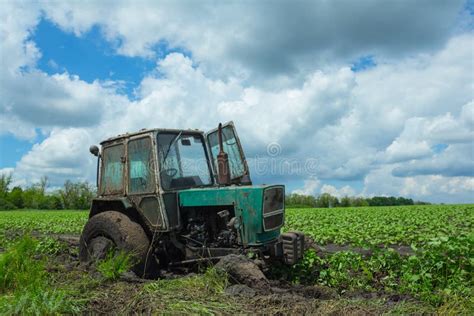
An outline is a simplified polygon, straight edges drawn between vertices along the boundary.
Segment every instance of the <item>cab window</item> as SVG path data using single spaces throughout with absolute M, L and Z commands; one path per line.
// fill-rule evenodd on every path
M 103 170 L 101 178 L 101 190 L 102 194 L 122 193 L 123 189 L 123 174 L 124 170 L 123 166 L 122 157 L 124 157 L 124 147 L 123 143 L 118 145 L 111 146 L 103 148 L 102 160 L 103 158 Z
M 230 169 L 231 179 L 236 179 L 242 177 L 246 171 L 244 162 L 242 156 L 241 150 L 232 126 L 229 125 L 222 128 L 223 144 L 223 150 L 227 153 Z M 208 139 L 215 168 L 217 169 L 217 156 L 219 152 L 218 132 L 216 131 L 208 135 Z
M 128 190 L 130 194 L 135 194 L 153 192 L 154 190 L 154 185 L 152 155 L 151 139 L 148 137 L 132 140 L 128 142 L 128 171 L 129 185 Z
M 211 171 L 208 162 L 204 140 L 201 135 L 192 133 L 174 132 L 163 132 L 158 134 L 158 152 L 161 170 L 160 168 L 161 186 L 166 190 L 181 189 L 185 188 L 212 185 Z

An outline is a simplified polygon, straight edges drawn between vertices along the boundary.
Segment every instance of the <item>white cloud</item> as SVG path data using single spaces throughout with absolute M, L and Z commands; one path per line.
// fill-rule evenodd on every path
M 90 131 L 76 128 L 69 128 L 65 129 L 56 129 L 52 131 L 49 137 L 39 144 L 35 144 L 31 150 L 17 163 L 15 170 L 15 179 L 26 179 L 31 183 L 38 181 L 42 176 L 46 175 L 55 183 L 60 183 L 68 178 L 72 178 L 78 180 L 90 180 L 95 172 L 93 172 L 94 168 L 93 160 L 88 150 L 88 146 L 92 143 L 92 137 Z
M 291 2 L 280 1 L 255 3 L 251 6 L 236 2 L 145 1 L 138 5 L 133 1 L 97 2 L 44 2 L 43 6 L 47 16 L 65 30 L 81 35 L 95 25 L 100 25 L 105 35 L 116 47 L 119 53 L 130 56 L 154 56 L 153 46 L 162 41 L 167 41 L 173 47 L 184 47 L 190 50 L 197 61 L 204 63 L 203 68 L 209 71 L 219 69 L 220 75 L 230 70 L 255 75 L 260 79 L 270 79 L 259 74 L 283 75 L 300 72 L 304 75 L 312 72 L 312 68 L 340 60 L 348 61 L 368 53 L 386 56 L 390 58 L 409 55 L 421 51 L 431 51 L 443 45 L 459 22 L 463 1 L 440 1 L 427 3 L 419 2 L 389 2 L 380 7 L 376 1 L 366 0 L 355 3 L 351 1 L 334 2 L 320 1 L 307 2 L 303 1 Z
M 441 175 L 449 177 L 458 176 L 474 176 L 474 142 L 463 144 L 452 144 L 439 154 L 435 154 L 429 158 L 414 160 L 404 164 L 397 165 L 393 170 L 392 174 L 396 176 L 401 177 L 420 175 Z
M 0 42 L 2 43 L 0 51 L 0 134 L 11 133 L 22 139 L 34 139 L 37 128 L 43 128 L 50 129 L 56 126 L 85 126 L 96 125 L 101 121 L 103 112 L 121 106 L 126 98 L 117 96 L 113 88 L 104 83 L 96 81 L 90 84 L 80 80 L 77 76 L 66 73 L 49 76 L 35 68 L 37 60 L 41 57 L 41 53 L 31 39 L 34 30 L 40 19 L 41 14 L 39 5 L 34 3 L 16 3 L 8 1 L 2 3 L 4 9 L 0 11 Z
M 438 175 L 423 175 L 406 177 L 402 178 L 393 176 L 391 170 L 391 166 L 387 165 L 377 169 L 372 170 L 364 179 L 364 189 L 361 195 L 370 196 L 405 196 L 420 200 L 436 202 L 459 203 L 474 203 L 474 178 L 466 176 L 461 176 L 449 177 Z
M 461 114 L 461 117 L 466 125 L 467 125 L 470 131 L 472 132 L 474 128 L 474 101 L 471 101 L 463 106 Z
M 320 182 L 318 179 L 314 178 L 310 179 L 308 179 L 304 181 L 304 185 L 303 188 L 294 190 L 291 192 L 295 194 L 306 195 L 316 195 L 318 190 L 320 186 Z
M 408 160 L 417 159 L 426 157 L 431 156 L 432 152 L 430 147 L 426 141 L 415 142 L 411 141 L 400 141 L 399 139 L 395 139 L 386 150 L 387 160 L 389 162 L 400 162 Z
M 106 118 L 87 130 L 90 134 L 107 136 L 146 127 L 185 127 L 210 128 L 218 121 L 235 120 L 245 145 L 252 152 L 262 152 L 266 144 L 274 140 L 282 145 L 282 153 L 302 157 L 317 157 L 320 163 L 319 171 L 322 178 L 360 179 L 376 165 L 377 151 L 393 151 L 397 138 L 387 148 L 373 143 L 371 138 L 365 134 L 375 126 L 383 126 L 385 117 L 370 116 L 371 112 L 363 112 L 362 100 L 353 98 L 362 87 L 360 83 L 355 86 L 353 74 L 345 68 L 333 73 L 314 72 L 300 88 L 291 88 L 275 92 L 254 88 L 246 88 L 241 81 L 235 78 L 226 82 L 206 77 L 199 67 L 193 67 L 191 60 L 180 54 L 171 54 L 158 64 L 162 77 L 149 76 L 144 79 L 139 89 L 140 100 L 133 102 L 126 102 L 114 112 L 105 112 Z M 426 137 L 435 134 L 431 132 L 437 121 L 458 120 L 449 114 L 436 119 L 409 120 L 398 129 L 400 134 L 399 139 L 411 138 L 410 122 L 423 122 L 422 127 L 428 131 L 418 138 L 423 145 Z M 103 111 L 112 111 L 111 107 Z
M 326 185 L 323 185 L 320 191 L 321 194 L 326 193 L 328 193 L 333 196 L 340 198 L 346 196 L 355 196 L 356 194 L 355 190 L 351 187 L 347 185 L 342 187 L 338 190 L 335 186 L 324 184 Z
M 20 67 L 32 67 L 38 58 L 40 57 L 40 53 L 35 44 L 29 38 L 38 22 L 40 17 L 39 6 L 31 2 L 24 2 L 2 1 L 2 10 L 0 10 L 0 35 L 1 48 L 0 51 L 0 64 L 1 78 L 6 74 L 18 73 Z
M 47 127 L 54 126 L 86 126 L 95 125 L 101 121 L 103 113 L 107 107 L 112 107 L 120 106 L 120 97 L 115 95 L 113 90 L 105 88 L 97 80 L 90 84 L 81 80 L 76 76 L 71 76 L 66 73 L 49 76 L 43 72 L 34 71 L 0 79 L 0 92 L 3 98 L 2 114 L 20 118 L 24 121 L 37 126 Z
M 8 175 L 13 174 L 14 170 L 14 168 L 1 168 L 0 171 L 0 175 Z

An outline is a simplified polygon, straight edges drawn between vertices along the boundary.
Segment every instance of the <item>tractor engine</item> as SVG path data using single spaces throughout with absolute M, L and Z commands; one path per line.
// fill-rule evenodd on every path
M 237 232 L 234 226 L 235 221 L 234 212 L 231 208 L 215 207 L 199 207 L 197 208 L 186 208 L 182 210 L 182 237 L 187 245 L 194 247 L 229 248 L 238 246 L 238 241 Z

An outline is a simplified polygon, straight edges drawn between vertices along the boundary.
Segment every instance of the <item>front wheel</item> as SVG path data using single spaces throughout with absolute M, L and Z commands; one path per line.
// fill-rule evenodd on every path
M 140 277 L 150 277 L 157 274 L 156 263 L 152 250 L 150 248 L 150 242 L 143 229 L 140 225 L 130 220 L 130 218 L 123 214 L 115 211 L 107 211 L 98 214 L 89 219 L 84 228 L 80 240 L 79 257 L 81 261 L 86 262 L 105 259 L 107 253 L 116 249 L 129 253 L 132 257 L 134 264 L 131 269 Z

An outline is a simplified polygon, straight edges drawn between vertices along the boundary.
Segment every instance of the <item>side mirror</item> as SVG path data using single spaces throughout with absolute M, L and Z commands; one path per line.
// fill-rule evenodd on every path
M 89 149 L 90 153 L 97 157 L 99 156 L 99 148 L 95 145 L 91 145 Z

